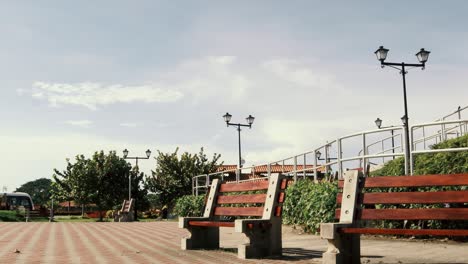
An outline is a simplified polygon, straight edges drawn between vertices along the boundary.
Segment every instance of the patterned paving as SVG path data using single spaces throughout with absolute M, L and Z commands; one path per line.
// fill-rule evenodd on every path
M 280 259 L 246 260 L 239 260 L 236 253 L 231 250 L 225 250 L 207 251 L 203 250 L 191 251 L 180 251 L 180 238 L 188 233 L 177 228 L 177 222 L 148 222 L 146 223 L 0 223 L 0 263 L 135 263 L 283 263 L 309 263 L 318 261 L 317 257 L 321 252 L 310 250 L 303 250 L 299 248 L 286 248 L 284 257 Z M 228 241 L 226 245 L 230 248 L 236 244 Z

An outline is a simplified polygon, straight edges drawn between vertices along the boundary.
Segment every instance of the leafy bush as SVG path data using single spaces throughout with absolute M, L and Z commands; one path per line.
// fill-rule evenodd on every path
M 185 195 L 177 199 L 173 211 L 175 214 L 181 217 L 194 216 L 202 216 L 202 214 L 204 207 L 204 196 Z
M 461 152 L 429 153 L 415 155 L 414 164 L 414 175 L 441 174 L 447 174 L 464 173 L 468 172 L 468 151 L 459 151 Z M 458 228 L 465 228 L 466 225 L 460 221 L 444 221 L 431 220 L 427 221 L 376 221 L 371 224 L 381 227 L 392 228 L 408 228 L 412 229 L 427 228 L 445 229 Z M 439 186 L 437 187 L 403 188 L 373 188 L 367 192 L 413 192 L 411 191 L 426 192 L 456 190 L 465 190 L 467 187 L 459 186 Z M 404 159 L 401 157 L 389 162 L 381 169 L 371 173 L 371 176 L 395 176 L 404 175 Z M 411 204 L 402 204 L 398 205 L 376 205 L 377 209 L 402 208 L 440 208 L 448 206 L 452 208 L 463 207 L 463 204 L 431 204 L 427 205 Z M 468 147 L 468 135 L 465 136 L 449 140 L 443 142 L 432 146 L 433 149 Z
M 317 183 L 307 180 L 301 180 L 288 187 L 286 191 L 286 199 L 284 203 L 283 219 L 283 223 L 292 225 L 296 227 L 302 228 L 304 232 L 319 233 L 320 223 L 333 222 L 335 217 L 336 201 L 336 196 L 338 192 L 337 182 L 332 182 L 322 181 Z

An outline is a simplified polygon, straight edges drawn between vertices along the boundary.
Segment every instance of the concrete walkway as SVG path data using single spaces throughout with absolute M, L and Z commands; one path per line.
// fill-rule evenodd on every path
M 241 235 L 235 233 L 229 228 L 222 228 L 221 237 L 221 245 L 225 249 L 210 251 L 203 250 L 191 251 L 180 251 L 180 238 L 188 233 L 177 228 L 177 222 L 147 222 L 145 223 L 0 223 L 0 263 L 180 263 L 320 263 L 321 254 L 326 248 L 326 242 L 316 236 L 301 234 L 285 226 L 283 239 L 284 255 L 281 259 L 239 260 L 235 251 L 239 239 L 243 239 Z M 406 240 L 388 239 L 362 239 L 362 263 L 468 263 L 468 243 L 438 242 L 425 242 Z

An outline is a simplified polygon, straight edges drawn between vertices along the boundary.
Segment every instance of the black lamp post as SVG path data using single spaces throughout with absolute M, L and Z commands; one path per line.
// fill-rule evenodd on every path
M 136 166 L 138 169 L 138 160 L 141 159 L 149 159 L 150 155 L 151 155 L 151 151 L 149 149 L 144 153 L 146 153 L 146 157 L 129 157 L 128 155 L 129 151 L 126 149 L 124 149 L 123 154 L 123 158 L 126 159 L 135 159 L 136 161 Z M 129 173 L 129 201 L 131 198 L 131 177 Z
M 376 126 L 380 129 L 383 128 L 389 128 L 394 126 L 381 127 L 382 124 L 382 120 L 379 118 L 378 117 L 375 121 Z M 394 148 L 395 150 L 394 137 L 394 131 L 392 128 L 391 132 L 392 146 L 392 153 L 395 153 Z M 393 155 L 393 159 L 395 158 Z
M 406 71 L 405 67 L 421 67 L 423 71 L 425 68 L 425 63 L 427 62 L 430 52 L 423 49 L 423 48 L 415 55 L 420 63 L 418 64 L 407 64 L 403 62 L 401 63 L 385 62 L 389 49 L 386 49 L 381 45 L 378 50 L 375 51 L 377 58 L 381 63 L 381 67 L 389 66 L 398 70 L 399 70 L 402 75 L 403 83 L 404 105 L 405 114 L 404 117 L 405 119 L 403 123 L 405 124 L 405 169 L 405 174 L 409 175 L 409 167 L 410 148 L 411 148 L 409 140 L 409 129 L 407 100 L 406 91 L 406 83 L 405 76 L 408 72 Z
M 138 173 L 138 160 L 141 159 L 149 159 L 151 152 L 149 149 L 145 152 L 146 156 L 147 157 L 129 157 L 128 155 L 129 151 L 126 149 L 124 149 L 123 154 L 124 155 L 123 158 L 126 159 L 135 159 L 136 161 L 136 165 L 137 171 Z M 131 199 L 131 174 L 129 174 L 129 202 Z M 134 219 L 137 220 L 137 213 L 136 204 L 136 200 L 135 198 L 134 211 Z
M 238 133 L 238 137 L 239 157 L 239 168 L 242 168 L 241 148 L 241 136 L 240 138 L 241 127 L 247 127 L 251 128 L 255 118 L 251 115 L 250 115 L 246 118 L 247 124 L 234 123 L 230 123 L 230 121 L 232 117 L 233 116 L 228 113 L 226 113 L 223 117 L 227 125 L 227 127 L 232 126 L 236 126 L 237 128 Z

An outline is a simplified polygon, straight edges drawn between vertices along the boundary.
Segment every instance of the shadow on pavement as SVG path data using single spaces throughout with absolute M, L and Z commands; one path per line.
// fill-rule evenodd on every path
M 268 259 L 282 260 L 295 261 L 306 260 L 308 259 L 321 258 L 324 251 L 311 250 L 300 248 L 283 248 L 283 256 L 279 257 L 275 257 L 265 258 Z M 225 252 L 237 253 L 237 248 L 232 248 L 223 247 L 219 249 Z

